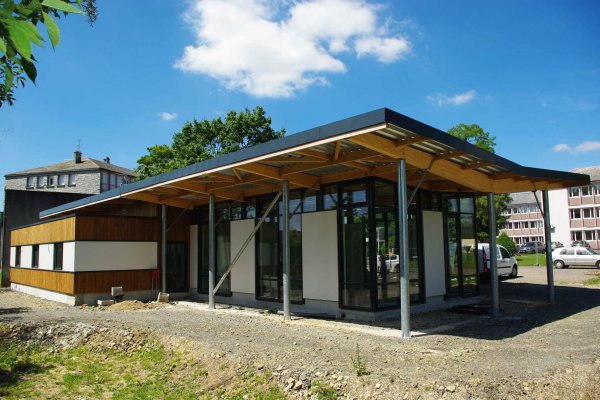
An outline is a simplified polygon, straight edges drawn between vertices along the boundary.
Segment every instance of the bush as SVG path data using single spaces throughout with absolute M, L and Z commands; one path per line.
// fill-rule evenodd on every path
M 516 244 L 514 242 L 507 234 L 503 232 L 498 236 L 497 240 L 497 244 L 502 246 L 506 248 L 509 252 L 509 253 L 514 254 L 517 252 Z

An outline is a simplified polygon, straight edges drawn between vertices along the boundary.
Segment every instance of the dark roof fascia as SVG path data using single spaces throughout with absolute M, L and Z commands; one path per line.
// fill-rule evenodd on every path
M 118 188 L 40 212 L 40 218 L 111 198 L 120 196 L 169 181 L 200 173 L 209 170 L 241 162 L 267 154 L 310 143 L 366 128 L 386 123 L 392 124 L 409 131 L 447 145 L 465 153 L 469 153 L 486 161 L 494 163 L 519 174 L 541 178 L 558 179 L 584 183 L 589 183 L 589 176 L 585 175 L 565 172 L 523 167 L 499 156 L 481 149 L 467 142 L 452 136 L 438 129 L 386 108 L 382 108 L 300 132 L 278 139 L 217 157 L 139 181 L 124 185 Z

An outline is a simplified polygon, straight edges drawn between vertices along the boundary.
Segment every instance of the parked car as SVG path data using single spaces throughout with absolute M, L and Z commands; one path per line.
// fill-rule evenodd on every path
M 497 256 L 497 276 L 508 276 L 515 279 L 518 275 L 518 267 L 516 259 L 510 255 L 507 249 L 500 245 L 497 245 L 496 258 Z M 489 274 L 491 268 L 490 259 L 489 243 L 479 243 L 477 253 L 479 261 L 479 274 L 485 276 Z
M 520 246 L 519 245 L 518 252 L 521 253 L 532 254 L 537 253 L 542 254 L 540 253 L 545 253 L 545 246 L 542 242 L 536 241 L 530 241 L 532 242 L 527 242 Z
M 560 242 L 552 242 L 551 245 L 552 250 L 556 250 L 557 248 L 561 248 L 565 246 Z
M 564 247 L 555 250 L 552 255 L 555 268 L 567 268 L 570 266 L 594 266 L 600 269 L 600 254 L 592 250 L 585 247 Z
M 575 240 L 577 241 L 573 241 L 571 245 L 573 247 L 584 247 L 590 249 L 591 249 L 591 247 L 587 241 L 583 240 Z
M 380 271 L 380 267 L 382 266 L 382 256 L 384 261 L 385 259 L 386 268 L 388 272 L 399 272 L 399 255 L 397 254 L 389 254 L 387 255 L 378 255 L 377 257 L 378 267 L 378 271 Z

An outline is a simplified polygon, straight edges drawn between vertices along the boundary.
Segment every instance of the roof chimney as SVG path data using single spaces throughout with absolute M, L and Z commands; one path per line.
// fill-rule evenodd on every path
M 82 154 L 80 150 L 76 150 L 75 152 L 74 150 L 74 162 L 77 164 L 82 162 Z
M 103 160 L 105 163 L 110 164 L 110 157 L 108 156 L 106 156 Z

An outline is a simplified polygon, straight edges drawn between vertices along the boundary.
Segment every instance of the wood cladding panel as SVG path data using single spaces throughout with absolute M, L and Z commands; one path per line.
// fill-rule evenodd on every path
M 114 271 L 75 272 L 75 281 L 74 290 L 75 294 L 96 293 L 106 293 L 110 294 L 111 287 L 116 286 L 122 286 L 125 293 L 132 291 L 151 290 L 150 270 L 140 270 L 118 271 Z
M 75 283 L 74 273 L 43 270 L 24 268 L 10 268 L 10 281 L 14 283 L 21 284 L 34 287 L 72 295 L 74 292 L 74 281 Z
M 75 217 L 67 218 L 13 230 L 11 233 L 11 246 L 26 245 L 42 243 L 62 242 L 75 240 Z
M 188 210 L 183 210 L 172 207 L 167 207 L 167 226 L 170 228 L 167 234 L 167 241 L 180 242 L 189 242 L 190 225 L 191 217 L 191 212 Z
M 158 241 L 160 236 L 159 231 L 159 227 L 160 221 L 155 218 L 147 218 L 98 216 L 77 216 L 76 227 L 76 240 L 116 241 Z

